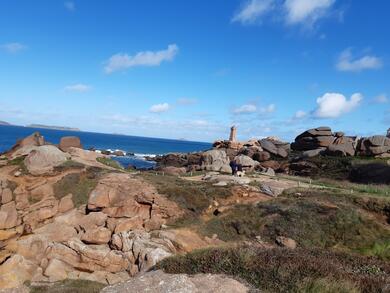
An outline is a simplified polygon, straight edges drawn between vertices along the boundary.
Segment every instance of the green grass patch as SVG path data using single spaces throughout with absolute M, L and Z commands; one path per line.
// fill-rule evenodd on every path
M 164 194 L 169 199 L 175 202 L 186 211 L 185 216 L 178 220 L 177 220 L 175 224 L 181 226 L 185 226 L 189 223 L 194 223 L 194 221 L 198 221 L 198 217 L 214 202 L 212 201 L 222 198 L 226 198 L 232 195 L 231 187 L 229 186 L 220 187 L 214 186 L 209 182 L 200 182 L 187 180 L 176 177 L 178 176 L 158 175 L 152 172 L 144 172 L 139 175 L 156 187 L 157 191 L 161 194 Z
M 86 172 L 68 174 L 56 183 L 54 185 L 54 190 L 55 196 L 58 200 L 71 193 L 73 196 L 72 198 L 75 206 L 77 207 L 88 202 L 89 195 L 92 190 L 96 187 L 101 171 L 100 169 L 96 169 L 88 168 Z
M 107 166 L 117 169 L 123 169 L 123 168 L 120 164 L 120 163 L 110 158 L 106 157 L 100 157 L 96 159 L 99 162 Z
M 30 289 L 30 293 L 88 293 L 97 293 L 101 291 L 106 285 L 97 282 L 86 280 L 74 280 L 69 279 L 57 282 L 45 285 L 33 285 L 27 284 Z
M 261 202 L 256 205 L 239 205 L 213 218 L 199 228 L 201 233 L 208 236 L 216 234 L 224 241 L 253 240 L 258 236 L 267 241 L 273 243 L 278 236 L 285 236 L 293 239 L 302 247 L 308 248 L 315 247 L 359 252 L 371 247 L 376 243 L 388 243 L 390 239 L 390 229 L 363 214 L 359 210 L 363 203 L 355 202 L 353 198 L 316 190 L 303 190 L 298 197 L 292 192 L 266 202 Z
M 226 274 L 244 280 L 256 288 L 266 292 L 384 292 L 390 272 L 390 264 L 377 259 L 317 249 L 300 249 L 291 250 L 279 248 L 271 249 L 264 249 L 252 246 L 237 246 L 221 248 L 213 248 L 195 251 L 186 255 L 170 257 L 160 262 L 156 267 L 168 273 L 185 273 L 190 274 L 205 273 Z M 340 288 L 340 291 L 332 291 L 333 288 Z M 327 285 L 323 284 L 325 279 L 329 281 Z
M 54 167 L 54 170 L 58 172 L 61 172 L 74 169 L 84 169 L 85 167 L 85 165 L 81 163 L 74 161 L 70 159 L 68 159 L 68 160 L 61 164 L 61 165 Z
M 9 161 L 8 160 L 8 165 L 14 166 L 18 166 L 19 168 L 19 169 L 23 175 L 29 173 L 26 166 L 25 166 L 24 162 L 25 156 L 21 156 Z

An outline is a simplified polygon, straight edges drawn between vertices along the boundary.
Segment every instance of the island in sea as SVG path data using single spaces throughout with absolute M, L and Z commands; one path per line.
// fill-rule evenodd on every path
M 61 126 L 51 126 L 39 124 L 31 124 L 26 126 L 27 127 L 34 128 L 51 129 L 55 130 L 72 131 L 82 131 L 78 128 L 67 127 Z
M 10 123 L 3 121 L 0 120 L 0 125 L 12 125 Z

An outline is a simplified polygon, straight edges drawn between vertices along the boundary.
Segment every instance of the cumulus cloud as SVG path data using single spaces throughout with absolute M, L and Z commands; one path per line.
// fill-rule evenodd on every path
M 270 114 L 268 113 L 273 113 L 276 109 L 276 108 L 275 104 L 269 104 L 268 106 L 260 108 L 260 113 L 266 114 L 266 113 Z
M 353 110 L 358 107 L 363 99 L 362 94 L 356 93 L 351 96 L 349 100 L 343 95 L 338 93 L 326 93 L 321 97 L 317 98 L 317 108 L 314 112 L 314 116 L 317 118 L 337 118 L 344 114 L 349 112 Z
M 12 43 L 8 43 L 0 45 L 0 49 L 1 49 L 9 53 L 16 53 L 23 50 L 27 48 L 26 46 L 20 43 L 14 42 Z
M 167 103 L 163 103 L 159 104 L 156 104 L 151 106 L 149 111 L 152 113 L 161 113 L 166 112 L 170 109 L 170 105 Z
M 166 50 L 154 51 L 143 51 L 139 52 L 133 56 L 126 54 L 119 53 L 112 56 L 109 59 L 106 63 L 105 70 L 106 73 L 111 73 L 116 71 L 123 70 L 133 67 L 140 66 L 158 66 L 164 61 L 172 61 L 177 54 L 179 50 L 178 46 L 175 44 L 170 44 Z
M 289 24 L 306 23 L 313 24 L 319 19 L 325 15 L 335 2 L 335 0 L 286 0 L 284 4 L 284 8 L 286 12 L 286 22 Z
M 78 83 L 80 84 L 76 84 L 65 86 L 64 89 L 67 92 L 80 92 L 78 93 L 86 92 L 90 91 L 92 88 L 91 86 L 84 84 Z
M 305 111 L 299 110 L 294 114 L 294 117 L 292 118 L 297 119 L 301 119 L 307 116 L 307 113 Z
M 377 96 L 374 98 L 374 101 L 375 103 L 384 104 L 389 102 L 389 100 L 386 94 L 382 94 Z
M 191 98 L 180 98 L 177 100 L 177 104 L 186 106 L 187 105 L 193 105 L 197 103 L 197 99 Z
M 69 11 L 74 11 L 75 9 L 75 3 L 71 1 L 68 1 L 64 2 L 64 4 L 65 8 Z
M 239 22 L 244 25 L 257 23 L 261 21 L 262 18 L 270 14 L 277 20 L 282 21 L 289 25 L 303 24 L 306 25 L 312 25 L 320 19 L 329 14 L 336 0 L 248 0 L 232 18 L 232 22 Z
M 274 0 L 250 0 L 245 3 L 237 13 L 233 16 L 232 21 L 233 22 L 239 22 L 243 24 L 249 24 L 254 23 L 262 16 L 270 10 L 272 9 L 273 4 Z
M 257 111 L 257 109 L 256 105 L 250 104 L 247 104 L 243 105 L 234 109 L 233 108 L 233 113 L 236 114 L 248 114 L 253 113 Z
M 355 58 L 353 57 L 351 49 L 345 49 L 340 55 L 336 67 L 339 71 L 352 72 L 360 72 L 364 70 L 375 69 L 380 69 L 383 65 L 381 58 L 374 56 L 366 55 L 359 58 Z

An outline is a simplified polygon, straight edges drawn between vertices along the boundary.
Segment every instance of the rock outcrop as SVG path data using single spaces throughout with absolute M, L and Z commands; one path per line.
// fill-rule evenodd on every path
M 70 156 L 66 154 L 61 151 L 56 147 L 51 145 L 44 145 L 46 146 L 41 146 L 34 150 L 30 152 L 24 161 L 26 167 L 29 172 L 34 175 L 41 175 L 50 173 L 53 171 L 54 167 L 58 166 L 67 161 Z
M 358 155 L 369 156 L 386 157 L 390 157 L 390 138 L 380 135 L 376 135 L 371 137 L 363 138 L 361 139 L 358 145 Z
M 204 152 L 202 156 L 202 169 L 210 171 L 218 171 L 226 173 L 230 173 L 233 171 L 232 170 L 229 164 L 230 160 L 227 155 L 223 150 L 219 150 L 215 149 L 216 150 L 212 150 Z
M 343 132 L 338 132 L 332 133 L 332 130 L 328 127 L 323 126 L 314 129 L 310 129 L 297 136 L 291 146 L 293 150 L 298 151 L 303 151 L 300 157 L 303 159 L 317 156 L 318 155 L 345 156 L 354 156 L 356 152 L 356 147 L 359 140 L 355 137 L 345 136 Z
M 132 292 L 147 293 L 171 293 L 175 292 L 202 293 L 244 293 L 249 292 L 249 288 L 243 284 L 229 277 L 221 275 L 203 274 L 198 274 L 191 276 L 183 274 L 167 274 L 161 271 L 152 271 L 125 282 L 104 288 L 101 292 L 104 293 L 119 293 Z

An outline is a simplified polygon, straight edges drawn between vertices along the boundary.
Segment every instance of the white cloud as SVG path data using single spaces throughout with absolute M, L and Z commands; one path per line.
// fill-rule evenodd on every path
M 242 7 L 232 18 L 232 22 L 239 22 L 243 24 L 250 24 L 254 23 L 262 16 L 270 10 L 271 10 L 273 5 L 274 0 L 248 0 Z
M 78 92 L 80 93 L 89 91 L 93 88 L 91 86 L 83 84 L 72 84 L 74 85 L 69 85 L 64 87 L 64 90 L 68 92 Z
M 299 110 L 294 114 L 294 117 L 292 118 L 297 119 L 301 119 L 305 117 L 306 117 L 307 113 L 305 111 Z
M 268 106 L 260 108 L 260 112 L 263 113 L 273 113 L 276 109 L 276 108 L 275 104 L 269 104 Z
M 326 93 L 321 97 L 317 98 L 317 108 L 314 112 L 314 116 L 318 118 L 336 118 L 340 116 L 353 110 L 360 105 L 360 103 L 363 99 L 362 94 L 358 93 L 353 94 L 349 100 L 343 95 L 338 93 Z
M 284 8 L 286 12 L 286 23 L 291 24 L 306 23 L 313 24 L 319 19 L 325 15 L 326 13 L 332 6 L 335 2 L 335 0 L 286 0 L 284 4 Z
M 382 94 L 380 95 L 379 95 L 374 98 L 374 102 L 382 104 L 390 102 L 389 101 L 389 100 L 386 94 Z
M 257 109 L 256 105 L 250 104 L 247 104 L 243 105 L 234 109 L 233 108 L 233 113 L 236 114 L 246 114 L 253 113 L 257 111 Z
M 75 3 L 72 1 L 68 1 L 64 2 L 64 4 L 65 8 L 69 11 L 74 11 L 75 9 Z
M 178 52 L 180 50 L 176 44 L 170 44 L 166 50 L 162 50 L 154 52 L 152 51 L 142 51 L 133 56 L 130 56 L 126 54 L 119 53 L 114 55 L 109 58 L 105 67 L 105 72 L 110 73 L 121 70 L 137 66 L 158 66 L 164 61 L 172 61 Z
M 351 49 L 346 49 L 340 54 L 339 59 L 336 65 L 336 68 L 340 71 L 359 72 L 364 70 L 373 69 L 378 69 L 382 67 L 383 65 L 382 61 L 379 57 L 367 55 L 360 58 L 354 58 L 352 54 Z
M 151 107 L 149 111 L 153 113 L 159 113 L 166 112 L 170 109 L 170 105 L 167 103 L 162 103 L 160 104 L 156 104 L 152 106 Z
M 180 98 L 177 100 L 177 104 L 182 105 L 193 105 L 197 103 L 197 99 L 191 98 Z
M 12 43 L 8 43 L 0 45 L 0 49 L 2 49 L 9 53 L 16 53 L 23 50 L 27 48 L 26 46 L 20 43 L 14 42 Z
M 265 16 L 272 13 L 273 18 L 271 19 L 278 21 L 282 21 L 289 25 L 303 24 L 311 26 L 315 24 L 316 21 L 328 15 L 332 7 L 336 0 L 248 0 L 236 14 L 232 17 L 232 22 L 239 22 L 244 25 L 257 23 Z

